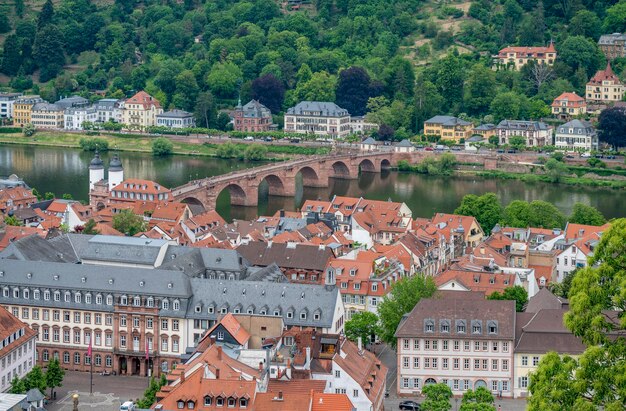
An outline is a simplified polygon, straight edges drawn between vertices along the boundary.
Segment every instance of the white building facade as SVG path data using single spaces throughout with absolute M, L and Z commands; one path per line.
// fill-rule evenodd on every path
M 555 139 L 555 146 L 559 149 L 585 151 L 598 150 L 599 144 L 599 139 L 595 129 L 593 127 L 590 122 L 582 120 L 573 120 L 571 121 L 559 126 L 556 130 Z
M 348 136 L 351 132 L 350 115 L 348 111 L 330 102 L 303 101 L 288 110 L 284 117 L 284 131 L 293 133 L 306 134 L 334 138 Z
M 36 333 L 23 322 L 18 319 L 16 310 L 10 311 L 0 307 L 0 322 L 2 325 L 2 331 L 0 331 L 0 392 L 7 391 L 11 385 L 11 381 L 15 378 L 22 378 L 33 368 L 36 363 Z
M 512 397 L 513 362 L 515 311 L 514 301 L 495 301 L 485 300 L 483 294 L 450 292 L 443 298 L 421 300 L 406 320 L 400 324 L 396 333 L 398 345 L 397 393 L 403 395 L 413 395 L 420 394 L 424 385 L 428 384 L 441 383 L 448 385 L 455 396 L 460 396 L 469 389 L 485 387 L 495 395 L 506 397 Z
M 21 96 L 21 93 L 0 93 L 0 118 L 6 119 L 13 118 L 13 105 L 15 100 Z

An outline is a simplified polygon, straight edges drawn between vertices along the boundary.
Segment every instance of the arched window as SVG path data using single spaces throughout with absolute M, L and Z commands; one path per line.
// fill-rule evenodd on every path
M 96 367 L 97 366 L 101 366 L 102 364 L 102 358 L 100 354 L 96 354 L 94 358 Z
M 123 305 L 127 305 L 128 303 L 128 297 L 126 295 L 122 295 L 120 298 L 120 304 Z
M 178 311 L 180 308 L 180 304 L 179 300 L 174 300 L 173 305 L 173 310 Z
M 48 362 L 49 360 L 49 351 L 46 349 L 44 349 L 42 353 L 42 358 L 44 362 Z
M 81 303 L 82 299 L 82 297 L 81 293 L 77 292 L 75 295 L 75 303 Z
M 167 299 L 163 299 L 162 302 L 162 309 L 165 310 L 169 310 L 169 301 Z
M 85 296 L 85 303 L 87 304 L 91 304 L 92 302 L 92 295 L 89 293 L 88 292 Z
M 105 366 L 110 368 L 111 366 L 112 368 L 112 356 L 108 355 L 105 358 Z
M 137 306 L 141 306 L 141 297 L 137 296 L 135 296 L 133 300 L 133 305 L 139 307 Z
M 113 297 L 112 295 L 108 295 L 106 299 L 106 305 L 113 305 Z
M 71 293 L 68 291 L 67 290 L 64 294 L 64 301 L 66 302 L 70 302 L 71 298 Z
M 146 302 L 146 306 L 150 308 L 154 307 L 154 298 L 152 297 L 148 297 L 147 301 Z
M 40 291 L 38 290 L 34 290 L 33 293 L 33 297 L 35 300 L 39 300 L 40 298 Z
M 50 300 L 50 292 L 49 290 L 45 290 L 44 293 L 44 300 L 46 301 Z
M 63 361 L 65 364 L 69 364 L 70 360 L 70 356 L 69 352 L 64 352 L 63 355 Z
M 25 299 L 29 299 L 30 297 L 30 293 L 29 288 L 28 290 L 27 288 L 23 290 L 23 298 Z
M 97 294 L 96 297 L 96 304 L 101 305 L 103 302 L 103 298 L 101 294 Z
M 20 294 L 20 292 L 19 288 L 15 287 L 13 290 L 13 298 L 19 298 Z

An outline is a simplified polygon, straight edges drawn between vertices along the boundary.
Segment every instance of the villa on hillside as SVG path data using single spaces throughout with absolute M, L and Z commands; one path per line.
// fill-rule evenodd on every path
M 160 102 L 144 91 L 139 91 L 138 93 L 123 102 L 122 115 L 122 123 L 125 124 L 128 129 L 135 130 L 144 130 L 148 127 L 157 125 L 157 116 L 163 112 Z
M 442 140 L 451 140 L 458 142 L 462 139 L 468 139 L 472 134 L 473 123 L 452 116 L 438 115 L 429 119 L 424 122 L 424 135 L 429 136 L 438 136 Z
M 288 109 L 284 117 L 284 131 L 293 133 L 308 134 L 331 137 L 331 138 L 342 137 L 349 135 L 351 131 L 350 122 L 350 115 L 348 111 L 338 106 L 334 103 L 330 102 L 302 101 L 294 107 Z
M 579 96 L 573 92 L 564 92 L 554 100 L 551 106 L 553 115 L 559 118 L 566 119 L 586 113 L 587 104 L 584 98 Z
M 613 71 L 609 61 L 605 70 L 598 71 L 586 85 L 586 96 L 587 102 L 604 103 L 611 103 L 619 101 L 623 99 L 626 88 L 621 82 L 618 77 Z
M 267 131 L 274 130 L 278 127 L 273 122 L 271 111 L 265 106 L 258 101 L 253 99 L 246 104 L 242 106 L 240 100 L 234 112 L 234 131 L 255 132 L 263 132 Z
M 498 54 L 494 58 L 496 65 L 506 66 L 510 66 L 519 71 L 523 66 L 532 61 L 533 61 L 539 64 L 545 64 L 552 66 L 557 56 L 557 52 L 552 42 L 551 41 L 548 47 L 506 47 L 500 50 Z

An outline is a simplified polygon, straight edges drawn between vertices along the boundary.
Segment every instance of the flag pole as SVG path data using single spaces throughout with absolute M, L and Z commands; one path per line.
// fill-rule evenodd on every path
M 93 395 L 93 364 L 92 345 L 92 338 L 90 334 L 90 338 L 88 350 L 88 355 L 90 359 L 90 395 Z

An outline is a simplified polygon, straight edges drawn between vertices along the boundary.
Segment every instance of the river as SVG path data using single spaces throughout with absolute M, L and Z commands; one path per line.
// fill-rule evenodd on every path
M 305 199 L 329 199 L 333 194 L 384 200 L 404 201 L 413 211 L 415 217 L 430 217 L 436 212 L 453 212 L 465 194 L 497 193 L 504 205 L 514 200 L 543 200 L 554 204 L 568 215 L 574 203 L 581 202 L 598 208 L 607 218 L 626 217 L 626 192 L 603 188 L 579 187 L 541 183 L 527 183 L 515 180 L 487 179 L 473 176 L 461 177 L 439 177 L 388 171 L 381 174 L 364 173 L 359 180 L 345 180 L 331 179 L 329 188 L 304 188 L 298 183 L 295 198 L 267 196 L 267 185 L 260 185 L 259 207 L 230 207 L 227 192 L 218 197 L 218 211 L 225 219 L 238 218 L 252 219 L 257 215 L 273 214 L 278 209 L 296 210 Z M 88 166 L 93 154 L 73 149 L 10 145 L 0 145 L 0 176 L 17 175 L 42 193 L 50 191 L 60 196 L 67 193 L 80 200 L 88 200 Z M 192 179 L 222 174 L 237 169 L 259 165 L 235 161 L 204 157 L 174 156 L 166 158 L 154 158 L 148 153 L 121 152 L 120 156 L 124 167 L 125 177 L 149 179 L 171 188 L 185 183 Z M 107 165 L 109 155 L 105 153 L 102 157 Z

